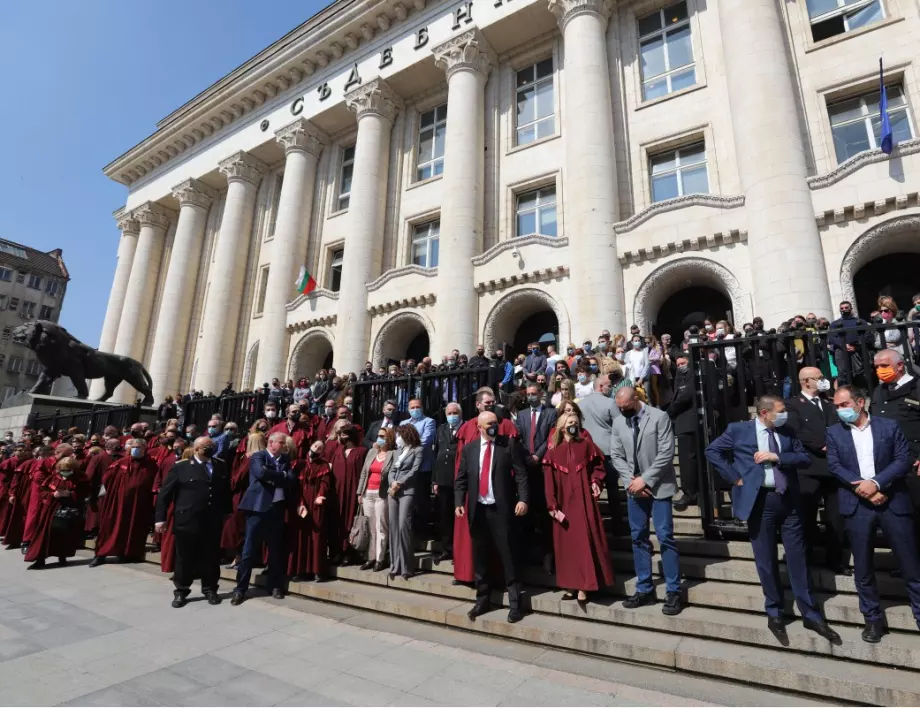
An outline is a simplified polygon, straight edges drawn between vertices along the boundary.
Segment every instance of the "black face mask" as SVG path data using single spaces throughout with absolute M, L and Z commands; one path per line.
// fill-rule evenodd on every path
M 214 452 L 214 448 L 210 447 L 206 447 L 200 452 L 201 456 L 207 459 L 207 458 L 211 458 Z
M 567 426 L 566 430 L 568 434 L 574 436 L 578 434 L 579 428 L 577 425 L 571 425 Z
M 494 401 L 493 403 L 487 404 L 483 404 L 483 410 L 484 412 L 488 412 L 493 411 L 494 407 Z
M 493 423 L 488 426 L 485 430 L 488 436 L 493 438 L 497 436 L 499 427 L 498 425 Z
M 299 418 L 299 411 L 298 413 L 290 414 L 288 415 L 288 419 L 296 422 Z
M 477 350 L 477 356 L 482 357 L 484 354 L 484 350 Z
M 632 409 L 621 409 L 621 414 L 628 419 L 632 418 L 636 415 L 636 411 Z
M 534 408 L 539 407 L 540 403 L 540 397 L 537 395 L 530 395 L 527 398 L 529 405 Z
M 320 454 L 318 452 L 314 451 L 310 451 L 309 455 L 311 459 L 312 460 L 316 460 L 320 458 Z

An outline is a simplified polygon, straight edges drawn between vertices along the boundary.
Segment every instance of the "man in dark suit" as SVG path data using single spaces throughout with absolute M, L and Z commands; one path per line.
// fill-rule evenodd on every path
M 519 439 L 525 455 L 530 493 L 530 506 L 532 511 L 525 523 L 522 541 L 525 548 L 533 549 L 537 556 L 542 559 L 548 573 L 552 572 L 553 558 L 552 530 L 545 499 L 542 462 L 547 450 L 550 432 L 556 424 L 557 412 L 553 407 L 545 405 L 546 394 L 538 383 L 528 383 L 526 387 L 526 397 L 527 407 L 519 411 L 516 422 Z
M 724 433 L 707 447 L 705 455 L 722 478 L 732 485 L 732 503 L 735 516 L 747 522 L 757 570 L 765 597 L 765 610 L 768 616 L 768 627 L 782 642 L 786 638 L 783 585 L 780 577 L 776 539 L 777 529 L 781 533 L 789 579 L 805 627 L 834 643 L 840 643 L 840 636 L 827 625 L 811 594 L 797 470 L 808 466 L 811 461 L 800 441 L 784 426 L 788 417 L 783 399 L 774 395 L 764 395 L 755 402 L 757 418 L 751 421 L 730 423 Z M 733 462 L 729 462 L 729 454 L 733 455 Z
M 397 411 L 397 406 L 395 401 L 391 400 L 386 400 L 382 407 L 382 413 L 383 417 L 370 423 L 364 439 L 364 446 L 370 449 L 376 441 L 381 428 L 390 428 L 395 429 L 408 417 L 406 413 Z
M 269 437 L 266 450 L 257 451 L 250 458 L 249 486 L 237 507 L 245 513 L 246 520 L 244 545 L 237 573 L 237 584 L 231 599 L 231 605 L 240 605 L 244 600 L 249 586 L 253 561 L 261 552 L 261 545 L 264 540 L 268 548 L 267 586 L 275 599 L 283 599 L 283 586 L 286 563 L 284 553 L 283 532 L 285 501 L 294 477 L 289 459 L 282 451 L 287 436 L 282 432 L 274 432 Z
M 468 616 L 471 621 L 490 610 L 490 587 L 486 576 L 489 565 L 489 549 L 494 547 L 500 557 L 508 592 L 510 609 L 507 620 L 512 624 L 524 618 L 520 606 L 521 591 L 515 557 L 515 517 L 527 514 L 529 501 L 527 471 L 515 439 L 498 435 L 499 425 L 497 416 L 492 412 L 482 412 L 476 422 L 480 433 L 478 441 L 464 445 L 455 486 L 455 515 L 463 518 L 469 489 L 469 526 L 473 545 L 474 575 L 477 599 Z
M 830 383 L 817 367 L 804 367 L 799 371 L 800 394 L 785 400 L 786 409 L 789 414 L 786 427 L 793 431 L 811 458 L 811 465 L 799 473 L 799 480 L 807 542 L 810 549 L 822 544 L 825 550 L 825 566 L 836 574 L 852 575 L 852 571 L 844 563 L 843 551 L 846 541 L 843 518 L 840 513 L 837 491 L 839 482 L 828 472 L 826 450 L 826 431 L 828 427 L 837 423 L 838 419 L 832 401 L 823 398 L 822 394 L 830 390 Z M 818 528 L 818 511 L 822 501 L 824 506 L 825 535 L 822 541 Z
M 874 566 L 874 542 L 877 526 L 881 527 L 894 553 L 907 587 L 907 592 L 914 617 L 920 628 L 920 560 L 913 517 L 914 512 L 904 480 L 911 471 L 911 457 L 907 440 L 895 421 L 878 416 L 868 416 L 865 393 L 853 386 L 843 385 L 835 392 L 834 401 L 840 422 L 827 430 L 827 454 L 829 470 L 840 482 L 839 497 L 852 549 L 855 572 L 854 578 L 866 624 L 862 634 L 863 641 L 877 644 L 888 630 L 880 604 Z
M 680 489 L 679 494 L 672 499 L 674 510 L 684 511 L 690 506 L 698 505 L 699 483 L 699 465 L 697 447 L 698 414 L 694 405 L 695 382 L 689 364 L 689 354 L 680 350 L 674 357 L 677 369 L 677 373 L 674 382 L 674 397 L 666 409 L 667 413 L 672 420 L 674 434 L 676 439 L 680 474 Z
M 194 444 L 195 455 L 190 459 L 177 462 L 170 470 L 158 493 L 155 516 L 155 531 L 164 532 L 167 513 L 170 504 L 174 504 L 173 533 L 175 537 L 176 561 L 173 579 L 175 587 L 172 607 L 180 608 L 186 604 L 193 578 L 200 577 L 203 594 L 211 605 L 220 604 L 221 600 L 217 593 L 220 572 L 221 536 L 224 520 L 232 511 L 232 496 L 229 473 L 226 465 L 214 457 L 216 445 L 210 437 L 199 437 Z
M 446 423 L 439 426 L 434 445 L 434 456 L 433 491 L 436 497 L 437 514 L 441 548 L 441 553 L 433 559 L 435 564 L 453 558 L 454 512 L 454 481 L 458 444 L 457 435 L 462 422 L 462 412 L 458 403 L 452 402 L 445 406 Z

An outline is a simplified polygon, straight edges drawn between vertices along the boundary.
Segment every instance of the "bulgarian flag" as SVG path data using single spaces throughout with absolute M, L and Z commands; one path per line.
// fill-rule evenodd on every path
M 298 292 L 307 295 L 316 289 L 317 283 L 307 270 L 305 266 L 302 266 L 295 284 Z

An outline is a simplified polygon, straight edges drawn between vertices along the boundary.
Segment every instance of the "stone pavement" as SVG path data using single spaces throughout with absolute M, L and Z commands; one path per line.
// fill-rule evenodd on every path
M 240 607 L 207 605 L 196 593 L 187 607 L 171 609 L 171 585 L 154 565 L 109 565 L 89 570 L 89 555 L 71 561 L 70 566 L 29 572 L 18 551 L 0 550 L 0 705 L 189 706 L 459 705 L 524 706 L 549 705 L 607 706 L 618 705 L 816 705 L 802 698 L 632 665 L 601 660 L 291 597 L 281 601 L 255 596 Z

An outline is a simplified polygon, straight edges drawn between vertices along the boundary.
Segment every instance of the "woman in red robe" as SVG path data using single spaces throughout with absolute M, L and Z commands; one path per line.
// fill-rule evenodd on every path
M 3 537 L 5 530 L 9 507 L 10 507 L 9 500 L 11 488 L 15 475 L 16 469 L 22 461 L 27 449 L 24 445 L 20 444 L 15 447 L 14 454 L 0 464 L 0 537 Z
M 289 504 L 287 528 L 288 532 L 288 574 L 297 583 L 313 577 L 318 581 L 324 580 L 327 574 L 327 551 L 325 508 L 332 479 L 329 463 L 323 457 L 323 442 L 317 441 L 310 446 L 307 460 L 298 459 L 291 465 L 298 479 Z M 296 454 L 296 449 L 288 452 Z
M 552 449 L 548 450 L 544 458 L 544 487 L 549 514 L 553 521 L 553 541 L 556 563 L 556 581 L 558 586 L 568 591 L 563 599 L 577 599 L 582 606 L 587 602 L 587 593 L 612 584 L 614 577 L 598 501 L 603 487 L 605 476 L 604 460 L 600 449 L 584 435 L 580 418 L 575 412 L 569 412 L 559 419 Z
M 85 533 L 91 537 L 96 535 L 99 525 L 100 507 L 102 500 L 98 498 L 104 472 L 117 460 L 120 444 L 117 439 L 110 439 L 106 441 L 103 451 L 89 459 L 83 472 L 83 476 L 86 487 L 87 506 L 84 527 Z
M 161 572 L 168 573 L 173 573 L 175 569 L 175 538 L 172 529 L 174 510 L 174 504 L 170 504 L 167 509 L 166 524 L 163 530 L 158 536 L 160 550 Z M 179 459 L 189 459 L 194 455 L 194 451 L 190 448 L 186 440 L 180 438 L 174 440 L 171 454 L 164 458 L 158 465 L 157 475 L 154 482 L 155 493 L 158 494 L 170 471 Z M 156 544 L 157 534 L 154 534 Z
M 583 420 L 583 415 L 575 402 L 571 401 L 562 401 L 557 408 L 557 414 L 556 425 L 551 428 L 548 439 L 548 450 L 554 448 L 557 428 L 560 420 L 568 414 L 573 413 L 577 416 L 579 420 Z M 587 430 L 581 429 L 581 436 L 589 442 L 593 442 L 590 434 Z
M 328 450 L 324 453 L 330 462 L 334 483 L 334 506 L 330 508 L 331 525 L 329 542 L 333 563 L 347 565 L 353 560 L 357 561 L 357 557 L 349 546 L 349 536 L 357 509 L 357 488 L 367 449 L 358 443 L 361 439 L 358 428 L 345 420 L 341 425 L 337 424 L 338 444 L 330 458 Z
M 75 457 L 64 457 L 58 461 L 50 476 L 44 481 L 37 494 L 40 500 L 37 525 L 32 541 L 25 556 L 25 560 L 32 563 L 28 569 L 33 570 L 44 568 L 47 557 L 57 557 L 60 565 L 65 565 L 67 558 L 74 556 L 77 550 L 83 546 L 83 530 L 82 507 L 83 485 L 79 470 L 80 461 Z M 73 516 L 68 521 L 56 520 L 55 516 L 59 509 L 71 509 Z
M 114 555 L 123 560 L 144 560 L 147 535 L 153 523 L 154 509 L 154 483 L 157 473 L 157 464 L 146 455 L 146 442 L 139 438 L 133 438 L 126 443 L 127 456 L 113 463 L 103 476 L 102 485 L 106 490 L 102 501 L 99 533 L 96 545 L 96 556 L 89 567 L 96 567 L 104 563 L 107 556 Z
M 240 444 L 243 449 L 240 456 L 239 447 L 231 470 L 232 512 L 225 520 L 222 531 L 221 542 L 221 548 L 227 556 L 233 556 L 233 561 L 229 569 L 234 569 L 239 562 L 245 535 L 245 514 L 238 509 L 239 504 L 249 485 L 250 458 L 257 451 L 267 449 L 267 424 L 262 428 L 257 424 Z
M 26 449 L 22 458 L 16 467 L 11 477 L 7 494 L 8 509 L 4 525 L 0 530 L 8 549 L 17 548 L 21 545 L 26 513 L 31 489 L 31 472 L 32 466 L 36 461 L 30 450 Z
M 41 488 L 54 472 L 54 467 L 57 461 L 62 458 L 72 456 L 74 448 L 68 443 L 60 443 L 49 456 L 43 456 L 40 462 L 32 466 L 32 481 L 24 526 L 22 541 L 25 546 L 29 544 L 36 533 L 42 500 L 39 492 Z

